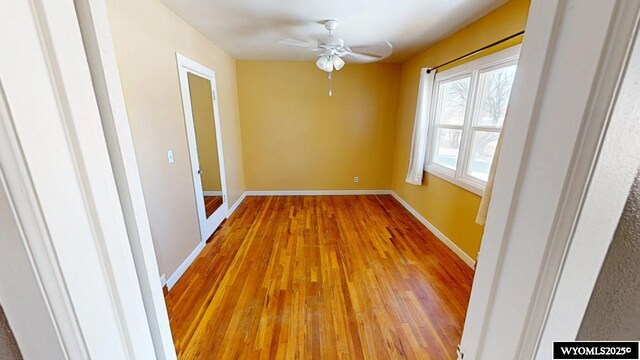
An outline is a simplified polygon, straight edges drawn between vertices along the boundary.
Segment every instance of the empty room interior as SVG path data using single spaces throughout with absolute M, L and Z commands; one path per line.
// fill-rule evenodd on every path
M 476 220 L 508 103 L 529 6 L 527 0 L 411 4 L 365 9 L 356 4 L 289 4 L 245 2 L 108 1 L 107 8 L 119 71 L 155 247 L 176 350 L 180 358 L 292 358 L 298 353 L 328 358 L 352 357 L 451 358 L 460 340 L 482 233 L 482 222 Z M 411 151 L 418 92 L 428 86 L 437 89 L 439 100 L 427 100 L 439 116 L 429 135 L 425 176 L 422 182 L 406 182 Z M 432 84 L 421 83 L 421 69 L 442 63 Z M 447 62 L 494 43 L 490 47 L 458 61 Z M 414 15 L 429 10 L 429 18 Z
M 615 106 L 624 107 L 624 74 L 633 74 L 632 45 L 636 28 L 632 2 L 593 1 L 591 12 L 584 3 L 511 0 L 364 2 L 327 1 L 77 0 L 65 8 L 79 20 L 76 27 L 56 26 L 50 5 L 33 0 L 32 10 L 53 35 L 40 37 L 43 44 L 70 30 L 83 52 L 76 76 L 86 76 L 94 106 L 77 113 L 71 100 L 57 102 L 68 119 L 95 111 L 100 140 L 70 141 L 82 166 L 68 167 L 76 172 L 104 169 L 109 178 L 75 175 L 88 208 L 92 234 L 116 228 L 121 236 L 97 235 L 96 266 L 114 277 L 105 277 L 116 315 L 128 353 L 136 355 L 148 340 L 149 354 L 138 359 L 521 359 L 527 350 L 543 359 L 545 340 L 637 340 L 637 312 L 624 296 L 637 297 L 638 269 L 622 271 L 625 281 L 616 278 L 616 264 L 637 263 L 623 257 L 637 250 L 637 220 L 638 179 L 629 193 L 637 167 L 616 178 L 620 186 L 597 180 L 612 143 L 621 144 L 636 130 L 617 131 Z M 60 334 L 83 334 L 86 358 L 114 358 L 117 346 L 96 346 L 79 304 L 83 279 L 71 280 L 71 267 L 59 266 L 77 321 L 55 326 Z M 34 349 L 25 340 L 18 303 L 5 294 L 0 312 L 4 347 L 0 357 L 20 359 Z M 600 201 L 618 201 L 608 209 L 606 242 L 581 242 L 580 234 L 589 233 L 592 197 L 603 189 L 619 188 L 619 196 L 599 196 Z M 68 91 L 62 58 L 74 55 L 51 45 L 44 59 L 51 62 L 52 79 Z M 556 338 L 564 315 L 575 326 L 573 338 Z M 573 36 L 593 17 L 596 8 L 604 15 L 592 21 L 591 36 Z M 110 221 L 98 206 L 115 204 L 118 212 Z M 566 59 L 584 49 L 583 61 L 572 69 Z M 84 130 L 78 125 L 60 139 L 81 138 Z M 7 107 L 18 117 L 7 80 Z M 125 256 L 107 239 L 123 239 Z M 628 145 L 629 160 L 610 160 L 631 164 L 639 159 Z M 12 175 L 5 164 L 6 190 L 10 194 Z M 63 302 L 48 300 L 55 315 Z M 103 164 L 92 164 L 89 156 L 103 156 Z M 10 195 L 6 204 L 19 204 L 18 195 Z M 76 348 L 61 339 L 68 355 Z M 52 249 L 70 248 L 52 240 Z M 570 260 L 592 258 L 590 265 Z M 5 214 L 23 214 L 12 206 Z M 572 308 L 571 293 L 581 300 Z M 143 323 L 144 333 L 131 330 Z

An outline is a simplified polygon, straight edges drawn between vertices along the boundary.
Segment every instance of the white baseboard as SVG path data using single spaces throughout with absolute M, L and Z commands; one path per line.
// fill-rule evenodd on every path
M 166 277 L 164 273 L 160 276 L 160 279 L 161 287 L 164 287 L 165 286 L 167 282 L 166 281 Z
M 282 191 L 278 190 L 276 191 L 247 191 L 244 193 L 248 196 L 311 196 L 334 195 L 387 195 L 391 194 L 391 190 L 302 190 Z
M 475 267 L 475 261 L 454 243 L 449 239 L 440 231 L 432 224 L 428 221 L 418 212 L 413 208 L 403 199 L 398 195 L 392 191 L 389 193 L 399 202 L 419 221 L 439 239 L 448 247 L 470 267 L 473 268 Z
M 208 196 L 221 196 L 223 195 L 222 191 L 203 191 L 203 195 Z
M 244 200 L 247 195 L 247 192 L 244 192 L 229 209 L 227 214 L 227 218 L 233 214 Z
M 162 286 L 166 284 L 168 291 L 173 287 L 188 268 L 191 264 L 204 248 L 207 242 L 200 242 L 196 247 L 178 268 L 169 278 L 170 279 L 165 280 L 165 274 L 162 275 L 160 279 Z M 231 215 L 239 206 L 245 198 L 247 194 L 246 192 L 241 195 L 230 209 L 229 209 L 227 217 L 231 216 Z M 204 192 L 206 196 L 208 192 Z
M 168 278 L 166 282 L 169 291 L 177 282 L 180 278 L 203 249 L 207 242 L 199 242 L 195 249 L 191 253 L 172 275 Z

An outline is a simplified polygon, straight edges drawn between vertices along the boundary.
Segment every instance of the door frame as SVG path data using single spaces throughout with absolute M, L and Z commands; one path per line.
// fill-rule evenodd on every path
M 76 11 L 73 1 L 30 0 L 20 2 L 0 1 L 0 39 L 6 51 L 0 59 L 0 209 L 0 237 L 3 248 L 0 252 L 0 266 L 3 275 L 0 284 L 0 300 L 21 352 L 25 359 L 149 359 L 155 357 L 154 346 L 122 208 L 99 110 Z
M 119 73 L 105 0 L 73 0 L 90 71 L 110 160 L 115 179 L 135 267 L 154 348 L 156 360 L 176 360 L 176 355 L 156 255 L 139 170 Z
M 228 201 L 222 138 L 221 120 L 219 110 L 217 85 L 215 71 L 191 59 L 176 52 L 176 59 L 179 75 L 179 79 L 183 108 L 187 140 L 189 149 L 191 168 L 191 173 L 196 201 L 196 205 L 202 242 L 206 242 L 226 217 L 228 213 Z M 194 122 L 188 79 L 188 72 L 206 79 L 211 82 L 214 123 L 216 131 L 216 144 L 218 152 L 219 167 L 222 190 L 223 204 L 207 219 L 204 201 L 204 194 L 200 172 L 200 166 Z
M 560 340 L 575 340 L 578 334 L 593 291 L 629 196 L 631 187 L 640 169 L 640 128 L 639 123 L 640 105 L 637 100 L 640 93 L 640 44 L 636 39 L 625 67 L 624 75 L 617 84 L 616 94 L 606 126 L 606 132 L 599 146 L 597 159 L 590 172 L 589 185 L 585 192 L 568 244 L 552 243 L 551 253 L 558 254 L 545 264 L 545 268 L 562 267 L 557 277 L 541 277 L 542 294 L 547 294 L 549 301 L 540 295 L 534 300 L 527 328 L 532 330 L 525 334 L 520 354 L 525 355 L 535 353 L 535 359 L 542 360 L 552 358 L 552 342 Z M 623 15 L 634 15 L 630 12 Z

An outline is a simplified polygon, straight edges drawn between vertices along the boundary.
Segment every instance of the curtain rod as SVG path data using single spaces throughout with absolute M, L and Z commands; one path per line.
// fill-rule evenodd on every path
M 507 41 L 524 34 L 525 32 L 524 30 L 519 32 L 492 43 L 483 47 L 454 59 L 438 65 L 434 67 L 427 70 L 427 74 L 434 70 L 436 70 L 447 65 L 474 55 L 487 49 Z

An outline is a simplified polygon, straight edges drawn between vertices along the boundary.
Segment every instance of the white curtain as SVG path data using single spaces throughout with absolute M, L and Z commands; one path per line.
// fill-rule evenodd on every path
M 491 200 L 494 183 L 496 169 L 500 154 L 502 144 L 503 134 L 500 135 L 493 158 L 487 182 L 485 186 L 484 192 L 479 206 L 475 222 L 480 225 L 485 225 L 489 204 Z
M 436 70 L 421 69 L 420 83 L 412 140 L 409 166 L 406 178 L 406 182 L 415 185 L 421 185 L 424 171 L 428 138 L 427 137 L 431 101 L 434 90 L 434 82 Z

